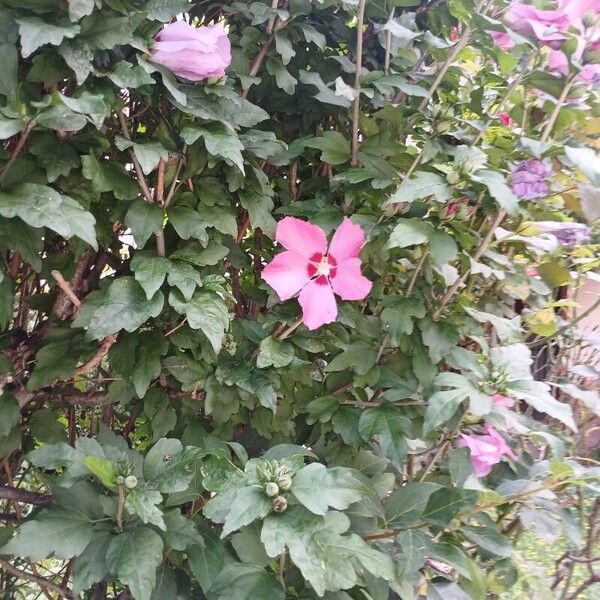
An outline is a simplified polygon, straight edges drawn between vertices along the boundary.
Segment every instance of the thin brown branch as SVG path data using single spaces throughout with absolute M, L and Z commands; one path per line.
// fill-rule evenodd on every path
M 19 570 L 6 561 L 0 559 L 0 565 L 3 570 L 17 578 L 35 583 L 43 590 L 47 589 L 59 595 L 59 597 L 73 600 L 74 597 L 71 591 L 62 587 L 43 577 Z
M 116 333 L 106 337 L 102 340 L 98 349 L 94 356 L 76 369 L 75 373 L 79 375 L 90 371 L 98 367 L 108 352 L 111 347 L 117 340 L 118 334 Z
M 18 141 L 11 153 L 9 159 L 0 172 L 0 183 L 2 183 L 11 167 L 23 149 L 31 132 L 36 124 L 33 119 L 27 123 L 21 134 Z
M 61 273 L 57 270 L 52 270 L 51 274 L 60 289 L 75 307 L 79 309 L 81 305 L 81 301 L 79 299 L 75 294 L 71 288 L 70 284 L 65 280 Z
M 51 495 L 43 494 L 9 486 L 0 486 L 0 499 L 7 500 L 40 506 L 47 506 L 51 503 L 52 499 Z
M 363 49 L 363 37 L 364 17 L 366 0 L 359 0 L 358 12 L 356 30 L 356 48 L 355 65 L 354 100 L 352 118 L 352 148 L 351 152 L 352 158 L 352 165 L 357 167 L 358 163 L 359 133 L 360 102 L 360 92 L 362 65 Z

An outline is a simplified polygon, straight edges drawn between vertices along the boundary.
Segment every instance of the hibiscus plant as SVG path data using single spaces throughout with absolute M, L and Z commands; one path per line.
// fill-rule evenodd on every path
M 595 306 L 579 307 L 580 291 L 600 267 L 600 0 L 224 0 L 0 0 L 0 595 L 4 598 L 159 600 L 423 600 L 585 598 L 600 581 L 598 337 L 579 326 Z M 551 575 L 531 569 L 518 552 L 524 530 L 562 545 Z

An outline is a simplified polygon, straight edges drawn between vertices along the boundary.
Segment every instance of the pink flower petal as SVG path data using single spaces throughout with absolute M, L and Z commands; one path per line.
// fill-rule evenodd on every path
M 361 262 L 359 258 L 350 258 L 338 264 L 335 270 L 335 276 L 331 276 L 331 285 L 334 292 L 344 300 L 362 300 L 368 295 L 372 287 L 373 283 L 361 274 Z
M 514 400 L 510 398 L 500 394 L 495 394 L 491 396 L 491 400 L 494 405 L 504 408 L 509 408 L 514 404 Z
M 323 276 L 309 282 L 301 291 L 299 295 L 299 302 L 303 311 L 303 322 L 309 330 L 313 330 L 325 324 L 331 323 L 335 321 L 337 317 L 337 308 L 334 295 L 332 289 Z
M 300 255 L 308 258 L 318 253 L 322 255 L 326 253 L 327 247 L 327 241 L 325 233 L 320 227 L 294 217 L 286 217 L 277 223 L 276 236 L 276 241 L 280 243 L 283 247 Z
M 288 300 L 303 288 L 310 279 L 307 269 L 307 260 L 302 256 L 290 251 L 284 251 L 274 257 L 272 261 L 264 268 L 261 274 L 261 278 L 265 281 L 275 290 L 281 301 Z
M 343 221 L 334 234 L 329 249 L 330 253 L 338 263 L 342 262 L 350 258 L 354 258 L 358 257 L 361 248 L 365 241 L 365 237 L 362 227 L 353 223 L 349 218 L 344 217 Z

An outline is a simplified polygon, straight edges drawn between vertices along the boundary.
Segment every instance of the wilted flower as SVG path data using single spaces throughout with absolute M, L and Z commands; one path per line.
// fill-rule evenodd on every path
M 166 25 L 157 35 L 151 49 L 152 61 L 167 68 L 179 77 L 192 81 L 197 81 L 210 77 L 224 77 L 226 68 L 231 64 L 231 44 L 224 29 L 220 24 L 204 27 L 194 27 L 182 21 L 178 21 Z
M 486 476 L 491 470 L 493 466 L 501 461 L 504 455 L 516 461 L 517 457 L 513 451 L 507 444 L 503 437 L 490 425 L 486 423 L 485 427 L 486 435 L 461 435 L 461 439 L 457 442 L 457 447 L 469 447 L 471 462 L 477 477 Z
M 521 198 L 527 200 L 544 197 L 548 191 L 547 179 L 552 173 L 541 160 L 533 158 L 520 163 L 511 175 L 511 186 L 515 194 Z
M 534 223 L 535 227 L 542 233 L 548 233 L 553 235 L 562 246 L 574 246 L 581 243 L 589 241 L 591 237 L 591 229 L 585 224 L 574 222 L 539 221 Z
M 362 228 L 345 217 L 342 223 L 335 232 L 328 249 L 326 235 L 320 227 L 293 217 L 286 217 L 277 223 L 276 240 L 287 250 L 275 256 L 263 270 L 261 276 L 277 293 L 281 300 L 287 300 L 299 292 L 299 302 L 303 311 L 303 323 L 311 330 L 335 321 L 337 317 L 337 309 L 334 293 L 344 300 L 363 300 L 371 290 L 372 283 L 361 274 L 360 250 L 365 240 Z

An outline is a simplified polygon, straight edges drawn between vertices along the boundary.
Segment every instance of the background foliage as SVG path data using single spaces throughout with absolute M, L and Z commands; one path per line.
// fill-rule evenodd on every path
M 565 549 L 552 580 L 531 580 L 536 593 L 551 588 L 572 599 L 600 580 L 593 561 L 598 529 L 598 466 L 588 437 L 598 425 L 600 398 L 590 386 L 599 373 L 571 358 L 581 342 L 565 318 L 573 304 L 564 291 L 598 266 L 598 245 L 558 246 L 530 222 L 596 219 L 600 181 L 598 94 L 591 86 L 573 86 L 577 63 L 566 77 L 548 73 L 540 44 L 517 34 L 511 52 L 494 47 L 489 31 L 504 32 L 502 2 L 392 0 L 235 2 L 171 0 L 1 0 L 0 5 L 0 138 L 5 139 L 0 168 L 0 457 L 1 580 L 4 599 L 29 597 L 168 599 L 452 599 L 496 597 L 530 576 L 513 557 L 513 546 L 524 527 L 550 540 L 563 532 Z M 280 302 L 259 275 L 276 251 L 274 228 L 284 214 L 306 219 L 332 233 L 346 214 L 363 227 L 368 240 L 362 251 L 363 272 L 375 285 L 364 302 L 340 302 L 338 321 L 311 332 L 298 323 L 298 301 Z M 233 63 L 224 80 L 189 84 L 151 62 L 148 49 L 160 26 L 178 16 L 196 24 L 225 23 L 233 48 Z M 519 460 L 499 463 L 485 479 L 475 477 L 467 449 L 455 447 L 460 433 L 479 433 L 484 420 L 503 433 Z M 507 183 L 516 163 L 539 156 L 553 167 L 549 193 L 536 202 L 520 202 Z M 514 399 L 510 408 L 492 403 L 494 393 Z M 572 584 L 572 572 L 583 563 L 586 575 Z

